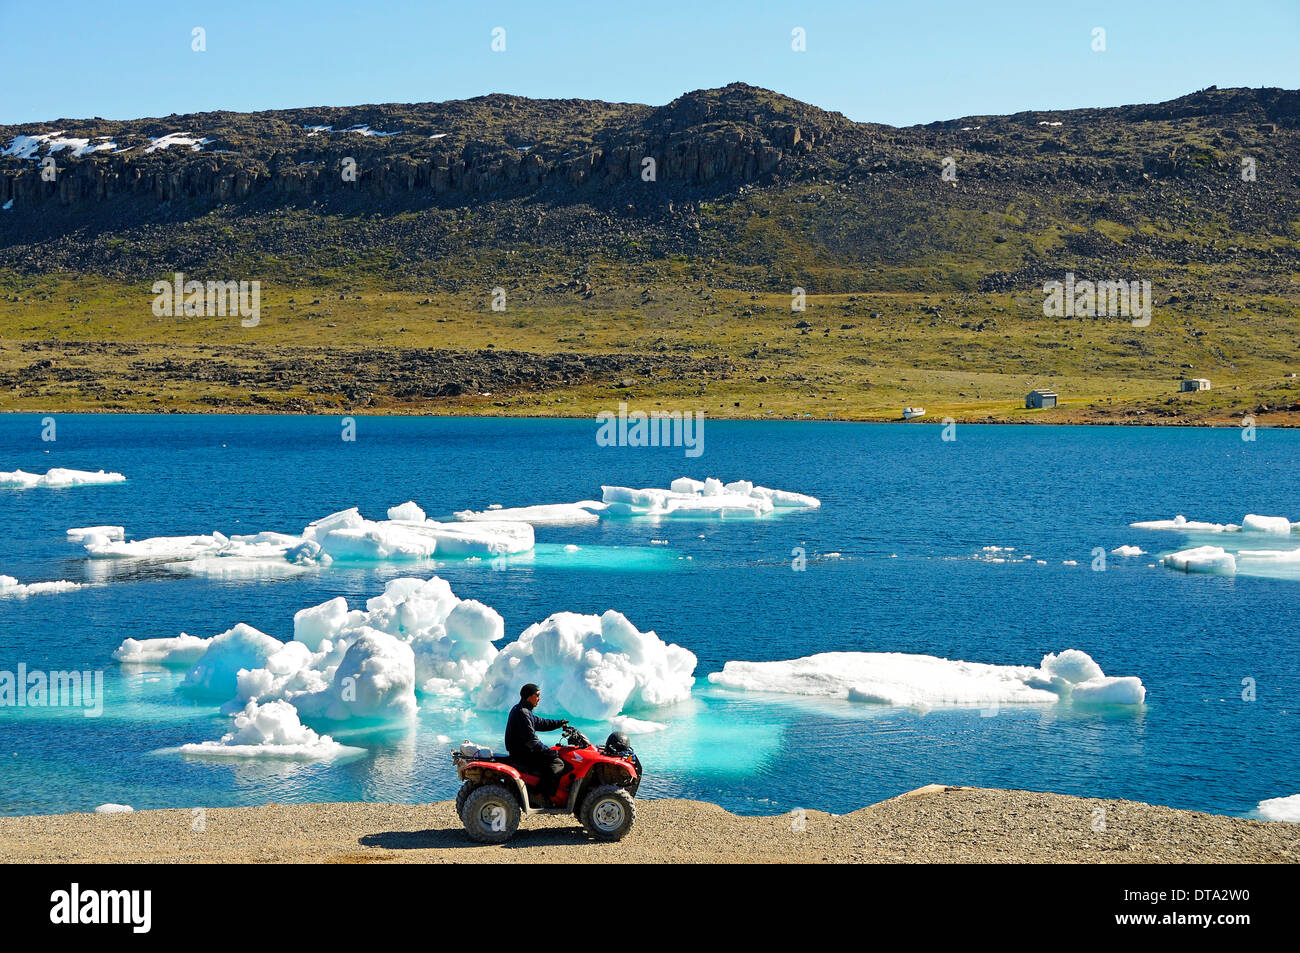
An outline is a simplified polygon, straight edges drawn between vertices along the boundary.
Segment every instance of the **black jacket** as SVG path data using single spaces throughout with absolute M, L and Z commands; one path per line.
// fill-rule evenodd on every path
M 537 716 L 521 701 L 510 710 L 505 733 L 505 745 L 510 756 L 521 757 L 538 754 L 550 754 L 550 748 L 538 738 L 537 731 L 554 731 L 562 726 L 562 720 L 546 719 Z

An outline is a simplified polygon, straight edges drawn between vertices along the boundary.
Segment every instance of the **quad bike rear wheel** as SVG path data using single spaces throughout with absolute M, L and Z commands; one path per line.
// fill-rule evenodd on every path
M 502 785 L 489 783 L 477 787 L 466 796 L 461 818 L 470 839 L 480 843 L 503 843 L 511 838 L 517 830 L 521 819 L 521 808 L 516 796 Z
M 622 839 L 631 829 L 635 820 L 635 801 L 631 794 L 623 788 L 615 785 L 601 785 L 585 797 L 581 809 L 581 821 L 591 835 L 602 841 L 616 841 Z
M 457 816 L 463 821 L 464 819 L 464 808 L 467 798 L 473 790 L 480 786 L 480 782 L 470 780 L 466 780 L 459 789 L 455 800 Z

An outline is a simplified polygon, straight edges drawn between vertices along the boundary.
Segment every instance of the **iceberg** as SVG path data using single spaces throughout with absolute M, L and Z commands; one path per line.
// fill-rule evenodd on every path
M 915 654 L 871 652 L 828 652 L 794 660 L 763 662 L 731 661 L 707 677 L 712 684 L 738 691 L 844 698 L 852 701 L 903 707 L 974 706 L 1056 703 L 1072 699 L 1076 702 L 1139 705 L 1145 701 L 1145 688 L 1137 677 L 1108 677 L 1087 653 L 1071 649 L 1044 657 L 1038 667 L 976 663 Z
M 1127 557 L 1134 557 L 1144 555 L 1145 551 L 1138 546 L 1125 544 L 1111 550 L 1111 554 Z
M 60 593 L 84 588 L 84 584 L 63 580 L 31 583 L 25 584 L 20 582 L 14 577 L 6 575 L 0 575 L 0 598 L 10 597 L 24 599 L 33 595 Z
M 416 693 L 463 699 L 481 683 L 498 650 L 493 643 L 504 637 L 504 620 L 494 609 L 478 601 L 457 599 L 446 581 L 436 576 L 429 579 L 406 577 L 389 580 L 382 594 L 369 599 L 364 610 L 350 610 L 342 596 L 295 613 L 293 639 L 285 643 L 243 623 L 207 640 L 185 634 L 172 638 L 124 640 L 114 653 L 116 661 L 188 667 L 180 690 L 196 696 L 224 701 L 227 712 L 245 709 L 249 702 L 289 701 L 304 717 L 330 721 L 406 722 L 417 712 Z
M 301 723 L 297 709 L 285 701 L 273 701 L 262 705 L 251 702 L 234 718 L 234 729 L 217 741 L 185 744 L 173 749 L 163 749 L 162 753 L 179 753 L 189 755 L 225 757 L 265 757 L 286 759 L 317 760 L 364 754 L 365 749 L 342 745 L 328 735 L 321 735 Z
M 498 519 L 517 520 L 531 524 L 575 524 L 596 522 L 601 519 L 687 517 L 715 519 L 750 519 L 770 516 L 779 511 L 820 507 L 820 500 L 810 496 L 758 486 L 748 481 L 737 481 L 725 484 L 713 477 L 703 481 L 681 476 L 671 482 L 669 489 L 602 486 L 602 499 L 555 504 L 545 504 L 509 509 L 493 508 L 483 511 L 462 510 L 455 513 L 456 519 L 467 522 Z
M 1284 797 L 1274 798 L 1260 801 L 1257 808 L 1261 816 L 1270 821 L 1300 823 L 1300 794 Z
M 28 489 L 37 487 L 54 488 L 63 488 L 76 486 L 105 484 L 126 482 L 123 474 L 101 470 L 93 472 L 62 468 L 54 468 L 43 474 L 28 473 L 22 470 L 8 471 L 0 471 L 0 488 Z
M 697 656 L 680 646 L 663 642 L 654 632 L 640 632 L 625 616 L 611 609 L 600 616 L 565 612 L 555 613 L 542 622 L 531 626 L 496 656 L 488 668 L 476 700 L 479 709 L 505 711 L 518 701 L 518 687 L 530 681 L 542 686 L 554 706 L 575 717 L 594 721 L 606 720 L 624 711 L 667 706 L 689 698 Z
M 339 561 L 408 561 L 428 559 L 491 557 L 529 552 L 534 548 L 534 530 L 528 523 L 497 520 L 468 524 L 461 522 L 442 523 L 425 518 L 423 510 L 410 501 L 389 509 L 389 520 L 369 521 L 354 507 L 314 521 L 296 535 L 269 531 L 243 535 L 205 534 L 126 540 L 122 527 L 87 527 L 68 531 L 69 538 L 80 542 L 89 557 L 96 559 L 133 559 L 180 565 L 191 573 L 207 575 L 268 575 L 290 573 Z
M 283 647 L 282 642 L 244 623 L 239 623 L 232 628 L 212 638 L 202 654 L 186 673 L 181 688 L 199 696 L 221 698 L 229 698 L 235 694 L 238 676 L 241 670 L 263 668 L 268 659 Z M 145 640 L 146 651 L 152 649 Z
M 434 700 L 430 707 L 469 718 L 475 710 L 502 711 L 517 702 L 519 686 L 528 681 L 543 683 L 554 704 L 572 717 L 603 720 L 634 711 L 664 707 L 690 698 L 697 657 L 681 647 L 664 643 L 652 632 L 641 632 L 621 614 L 610 610 L 601 616 L 561 612 L 527 629 L 504 651 L 495 645 L 505 637 L 505 621 L 495 609 L 476 600 L 458 598 L 444 578 L 394 578 L 361 609 L 351 609 L 342 596 L 295 613 L 293 639 L 285 643 L 243 623 L 207 640 L 183 634 L 173 638 L 124 640 L 113 655 L 120 663 L 188 666 L 179 690 L 188 695 L 222 702 L 221 711 L 242 718 L 231 737 L 176 749 L 191 754 L 304 756 L 319 749 L 304 730 L 320 731 L 334 724 L 362 730 L 411 725 L 422 698 Z M 627 731 L 642 733 L 662 730 L 662 724 L 629 717 L 620 722 Z M 310 750 L 300 755 L 276 747 L 302 744 Z
M 400 721 L 413 718 L 418 708 L 415 695 L 415 655 L 411 645 L 387 633 L 364 627 L 347 649 L 328 686 L 318 691 L 299 695 L 293 698 L 295 708 L 304 714 L 333 721 L 354 719 L 372 721 Z

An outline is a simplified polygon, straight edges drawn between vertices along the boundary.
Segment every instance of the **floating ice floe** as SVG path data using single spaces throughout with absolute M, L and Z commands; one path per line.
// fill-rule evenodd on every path
M 276 571 L 282 572 L 340 561 L 406 561 L 433 558 L 493 557 L 526 552 L 534 547 L 534 531 L 529 523 L 494 520 L 468 525 L 460 522 L 442 523 L 427 519 L 418 505 L 410 502 L 389 509 L 389 520 L 372 521 L 363 517 L 355 507 L 309 523 L 299 535 L 271 532 L 228 536 L 216 533 L 126 541 L 123 534 L 104 532 L 118 527 L 96 527 L 78 537 L 90 557 L 100 559 L 139 559 L 181 564 L 190 572 L 206 575 Z
M 340 744 L 328 735 L 321 735 L 301 723 L 297 709 L 286 701 L 272 701 L 262 705 L 250 701 L 244 709 L 235 716 L 234 729 L 219 740 L 185 744 L 165 752 L 210 757 L 263 757 L 302 760 L 327 759 L 365 754 L 365 749 Z
M 117 483 L 125 482 L 126 478 L 120 473 L 102 471 L 86 471 L 62 468 L 52 468 L 44 474 L 29 473 L 22 470 L 8 471 L 0 471 L 0 488 L 26 489 L 39 487 L 56 488 Z
M 552 703 L 573 716 L 593 720 L 609 719 L 626 709 L 660 708 L 689 698 L 697 656 L 679 645 L 665 643 L 653 632 L 640 632 L 625 616 L 611 609 L 600 616 L 560 612 L 528 628 L 492 661 L 476 698 L 479 709 L 505 710 L 517 702 L 519 686 L 531 682 L 544 686 Z
M 491 509 L 479 512 L 467 510 L 456 512 L 456 518 L 465 521 L 508 519 L 537 524 L 547 523 L 564 524 L 586 523 L 611 518 L 639 518 L 690 517 L 725 519 L 766 517 L 778 511 L 820 507 L 820 501 L 812 496 L 758 486 L 746 480 L 724 484 L 713 477 L 702 481 L 683 477 L 672 481 L 669 489 L 602 486 L 602 500 L 587 500 L 565 504 L 549 504 L 511 509 Z
M 1287 517 L 1247 514 L 1241 524 L 1227 523 L 1218 523 L 1188 520 L 1180 514 L 1171 520 L 1157 520 L 1136 522 L 1129 524 L 1133 528 L 1150 530 L 1168 530 L 1192 533 L 1262 533 L 1276 535 L 1290 535 L 1296 527 L 1300 527 L 1300 523 L 1292 523 Z
M 587 500 L 574 503 L 546 504 L 509 508 L 498 507 L 479 512 L 468 510 L 458 511 L 454 514 L 457 520 L 470 522 L 497 520 L 518 521 L 536 525 L 572 525 L 598 522 L 608 505 L 600 501 Z
M 1261 816 L 1268 820 L 1281 822 L 1300 823 L 1300 794 L 1289 796 L 1269 799 L 1259 802 L 1257 809 Z
M 1191 521 L 1180 515 L 1171 520 L 1150 521 L 1131 524 L 1134 528 L 1181 531 L 1193 537 L 1199 534 L 1221 534 L 1222 543 L 1193 546 L 1159 557 L 1162 565 L 1182 572 L 1227 575 L 1246 575 L 1288 579 L 1300 579 L 1300 545 L 1289 548 L 1241 548 L 1248 545 L 1274 542 L 1282 543 L 1295 539 L 1300 523 L 1293 523 L 1288 517 L 1247 514 L 1240 524 Z
M 1289 578 L 1300 572 L 1300 549 L 1288 550 L 1255 550 L 1243 549 L 1231 552 L 1221 547 L 1207 545 L 1171 553 L 1161 558 L 1161 564 L 1183 572 L 1231 575 L 1237 574 L 1273 576 Z
M 1134 557 L 1144 555 L 1146 552 L 1139 547 L 1134 545 L 1124 544 L 1110 551 L 1113 555 L 1117 555 L 1125 557 Z
M 0 598 L 26 598 L 33 595 L 50 594 L 65 592 L 83 588 L 84 584 L 63 580 L 31 583 L 25 584 L 21 583 L 14 577 L 6 575 L 0 575 Z
M 793 660 L 765 662 L 728 661 L 721 672 L 709 674 L 709 682 L 732 690 L 843 698 L 853 701 L 908 707 L 1054 703 L 1069 700 L 1073 702 L 1141 705 L 1146 691 L 1139 677 L 1107 677 L 1094 660 L 1083 651 L 1072 649 L 1044 656 L 1039 668 L 958 661 L 917 654 L 865 652 L 831 652 Z
M 1170 568 L 1185 572 L 1198 573 L 1235 574 L 1237 569 L 1236 556 L 1221 547 L 1206 545 L 1172 553 L 1161 557 L 1161 563 Z

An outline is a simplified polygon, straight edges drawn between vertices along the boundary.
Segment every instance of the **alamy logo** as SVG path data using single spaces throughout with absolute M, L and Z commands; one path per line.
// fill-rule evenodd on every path
M 184 274 L 179 272 L 174 274 L 174 281 L 156 281 L 150 289 L 155 296 L 152 306 L 152 313 L 158 317 L 196 316 L 207 317 L 239 315 L 243 327 L 256 327 L 260 322 L 260 281 L 186 281 Z
M 1077 281 L 1073 272 L 1067 272 L 1064 281 L 1047 281 L 1043 286 L 1044 297 L 1043 314 L 1047 317 L 1129 317 L 1133 326 L 1144 327 L 1150 324 L 1152 312 L 1152 289 L 1150 280 Z
M 151 912 L 152 898 L 150 890 L 82 890 L 77 882 L 73 882 L 68 890 L 56 890 L 51 895 L 50 923 L 58 925 L 98 924 L 129 924 L 136 934 L 148 933 L 151 928 Z
M 85 717 L 99 717 L 103 711 L 103 671 L 56 671 L 28 670 L 26 663 L 18 663 L 16 671 L 0 670 L 0 708 L 23 707 L 58 707 L 81 708 Z
M 689 458 L 699 457 L 703 452 L 703 433 L 704 411 L 676 411 L 628 412 L 626 402 L 619 402 L 617 415 L 612 411 L 600 411 L 595 418 L 599 425 L 596 438 L 597 446 L 664 447 L 685 447 L 684 455 Z

